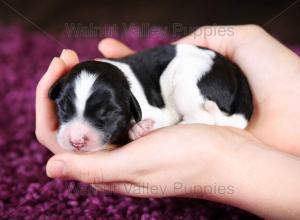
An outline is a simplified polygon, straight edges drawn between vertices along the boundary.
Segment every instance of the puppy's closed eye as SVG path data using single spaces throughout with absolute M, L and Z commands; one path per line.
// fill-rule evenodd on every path
M 61 107 L 58 109 L 58 113 L 61 121 L 66 122 L 70 120 L 76 113 L 76 109 L 74 105 L 74 104 L 70 98 L 63 98 L 65 99 L 61 99 L 56 103 Z

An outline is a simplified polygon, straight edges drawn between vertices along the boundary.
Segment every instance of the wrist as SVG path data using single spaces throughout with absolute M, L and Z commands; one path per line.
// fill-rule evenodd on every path
M 300 215 L 300 211 L 297 204 L 300 204 L 300 197 L 296 197 L 300 189 L 300 159 L 294 156 L 283 153 L 261 143 L 246 132 L 235 129 L 224 129 L 225 133 L 221 133 L 227 141 L 222 142 L 219 140 L 214 142 L 219 145 L 214 146 L 213 154 L 207 156 L 213 158 L 205 162 L 205 168 L 199 168 L 198 173 L 202 175 L 197 175 L 192 183 L 197 183 L 201 190 L 187 196 L 196 197 L 232 205 L 251 212 L 265 218 L 297 219 Z
M 249 211 L 264 218 L 279 219 L 298 219 L 300 214 L 298 206 L 300 199 L 297 195 L 300 189 L 299 184 L 300 178 L 300 162 L 299 158 L 277 151 L 270 147 L 256 142 L 248 142 L 243 145 L 243 147 L 232 153 L 232 159 L 227 164 L 228 173 L 223 176 L 224 180 L 227 184 L 231 184 L 234 188 L 234 192 L 231 197 L 226 197 L 225 200 L 226 203 Z

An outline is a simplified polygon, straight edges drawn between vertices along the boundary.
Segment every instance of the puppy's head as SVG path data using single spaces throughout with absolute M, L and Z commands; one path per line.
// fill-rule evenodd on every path
M 58 141 L 62 148 L 75 151 L 88 152 L 104 149 L 106 144 L 122 144 L 128 141 L 128 131 L 132 120 L 138 121 L 141 120 L 141 110 L 137 101 L 130 90 L 128 82 L 123 73 L 116 67 L 108 63 L 96 61 L 86 61 L 77 65 L 66 75 L 55 83 L 49 92 L 49 97 L 57 103 L 57 111 L 60 124 L 57 137 Z

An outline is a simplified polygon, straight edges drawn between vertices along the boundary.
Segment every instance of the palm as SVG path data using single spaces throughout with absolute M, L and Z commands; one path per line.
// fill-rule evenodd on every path
M 299 100 L 300 94 L 300 90 L 298 89 L 300 82 L 300 75 L 288 70 L 286 67 L 282 67 L 282 64 L 278 62 L 283 60 L 279 57 L 269 56 L 269 54 L 258 56 L 257 53 L 261 48 L 259 41 L 250 41 L 249 43 L 239 47 L 235 58 L 243 69 L 249 80 L 252 90 L 254 98 L 254 105 L 255 111 L 249 126 L 248 130 L 261 140 L 271 145 L 293 153 L 300 152 L 298 137 L 300 134 L 299 129 L 300 115 L 297 109 L 299 109 L 300 105 L 296 100 Z M 300 73 L 300 65 L 299 68 Z

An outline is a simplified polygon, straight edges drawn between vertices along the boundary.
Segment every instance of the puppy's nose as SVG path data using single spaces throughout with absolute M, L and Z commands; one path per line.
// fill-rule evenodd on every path
M 75 148 L 79 150 L 80 149 L 86 146 L 87 146 L 88 138 L 87 136 L 82 136 L 84 137 L 76 138 L 70 138 L 70 144 Z

